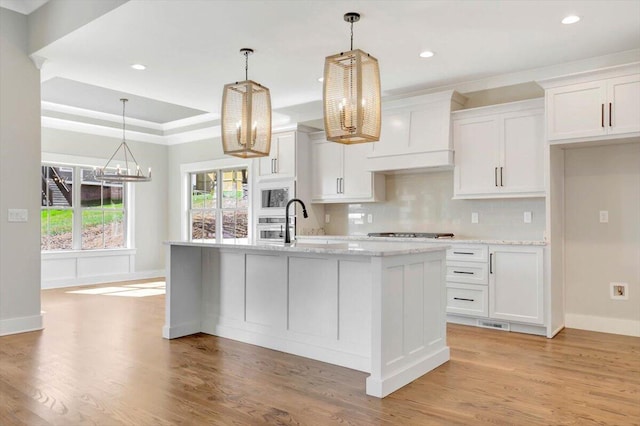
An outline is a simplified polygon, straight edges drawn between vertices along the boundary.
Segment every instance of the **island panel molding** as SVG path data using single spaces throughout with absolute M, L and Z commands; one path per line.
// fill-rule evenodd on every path
M 240 244 L 214 244 L 183 242 L 172 242 L 167 245 L 167 274 L 166 319 L 163 336 L 170 339 L 200 332 L 228 338 L 367 372 L 366 394 L 382 398 L 449 360 L 449 349 L 446 344 L 445 245 L 408 245 L 388 243 L 295 244 L 291 246 Z

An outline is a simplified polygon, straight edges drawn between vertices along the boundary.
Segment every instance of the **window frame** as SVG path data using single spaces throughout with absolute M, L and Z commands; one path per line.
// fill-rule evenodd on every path
M 247 189 L 248 204 L 247 211 L 247 241 L 251 241 L 253 237 L 253 184 L 255 173 L 255 163 L 252 159 L 230 158 L 221 159 L 192 163 L 180 164 L 181 184 L 181 213 L 180 238 L 184 241 L 192 241 L 191 224 L 191 174 L 234 169 L 247 169 L 248 176 Z M 216 190 L 216 197 L 220 207 L 216 207 L 216 211 L 221 212 L 216 214 L 216 232 L 215 243 L 220 243 L 224 242 L 222 231 L 222 210 L 223 212 L 221 193 L 222 189 L 221 180 L 218 180 Z
M 106 159 L 86 157 L 82 157 L 60 154 L 47 153 L 43 152 L 40 167 L 64 167 L 73 168 L 72 208 L 73 213 L 72 234 L 72 249 L 41 250 L 41 254 L 48 256 L 67 253 L 89 253 L 110 252 L 135 253 L 134 236 L 134 219 L 135 215 L 134 192 L 135 186 L 128 183 L 123 184 L 123 220 L 124 246 L 113 248 L 82 248 L 82 213 L 83 209 L 81 201 L 82 169 L 100 167 L 105 163 Z M 40 213 L 44 209 L 55 209 L 55 206 L 41 206 Z

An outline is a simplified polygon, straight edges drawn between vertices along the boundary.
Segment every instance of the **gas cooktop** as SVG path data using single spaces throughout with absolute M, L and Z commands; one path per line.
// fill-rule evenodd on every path
M 380 233 L 368 233 L 368 237 L 387 237 L 410 238 L 433 238 L 437 239 L 444 238 L 453 238 L 455 234 L 449 233 L 424 233 L 420 232 L 416 233 L 412 232 L 382 232 Z

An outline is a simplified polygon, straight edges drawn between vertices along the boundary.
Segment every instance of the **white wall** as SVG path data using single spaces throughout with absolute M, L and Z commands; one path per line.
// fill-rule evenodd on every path
M 24 15 L 0 8 L 0 226 L 0 335 L 27 331 L 42 328 L 42 317 L 40 311 L 40 186 L 39 177 L 40 153 L 40 72 L 27 56 L 27 21 Z M 27 209 L 29 220 L 25 223 L 8 223 L 8 209 Z
M 640 336 L 640 143 L 569 149 L 565 150 L 565 278 L 566 300 L 566 326 L 608 332 Z M 628 300 L 611 300 L 610 295 L 610 282 L 627 282 L 629 287 Z M 609 223 L 599 223 L 599 212 L 608 211 Z
M 167 229 L 168 219 L 167 208 L 169 198 L 168 194 L 167 147 L 162 145 L 133 141 L 127 134 L 127 143 L 144 171 L 148 167 L 152 167 L 152 182 L 134 183 L 135 204 L 134 215 L 135 238 L 134 243 L 137 250 L 135 264 L 136 272 L 142 273 L 164 270 L 164 250 L 163 241 L 167 240 Z M 105 162 L 113 153 L 120 143 L 121 139 L 48 128 L 42 128 L 42 152 L 48 154 L 59 154 L 83 157 L 104 158 Z
M 379 203 L 345 204 L 326 205 L 325 214 L 330 214 L 330 223 L 325 225 L 326 233 L 332 235 L 362 235 L 371 232 L 400 231 L 431 232 L 452 232 L 458 237 L 495 239 L 542 240 L 545 227 L 545 203 L 543 198 L 496 200 L 452 200 L 453 192 L 453 171 L 391 175 L 386 176 L 386 201 Z M 526 225 L 523 220 L 524 211 L 532 211 L 532 223 Z M 471 224 L 471 212 L 477 212 L 479 216 L 479 224 Z M 367 224 L 367 214 L 373 215 L 373 224 Z

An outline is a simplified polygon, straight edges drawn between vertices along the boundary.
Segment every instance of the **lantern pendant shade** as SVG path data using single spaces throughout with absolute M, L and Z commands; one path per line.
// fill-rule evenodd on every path
M 379 66 L 377 59 L 359 49 L 355 49 L 350 51 L 327 57 L 325 61 L 323 96 L 325 133 L 327 140 L 345 144 L 352 144 L 378 141 L 380 137 L 381 119 L 381 102 Z
M 251 80 L 228 84 L 224 86 L 222 113 L 222 139 L 224 153 L 230 155 L 243 158 L 248 158 L 268 156 L 270 151 L 271 133 L 271 102 L 269 89 Z

